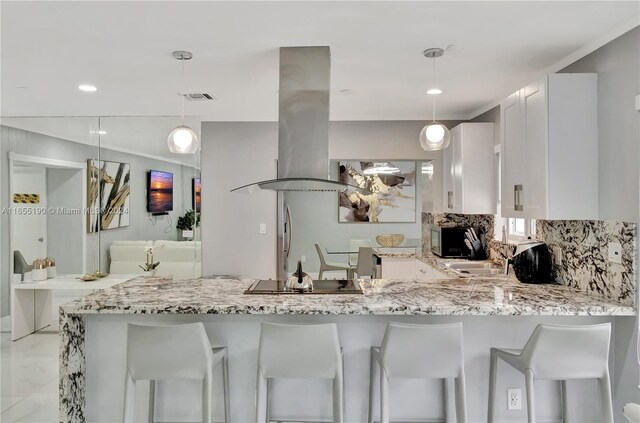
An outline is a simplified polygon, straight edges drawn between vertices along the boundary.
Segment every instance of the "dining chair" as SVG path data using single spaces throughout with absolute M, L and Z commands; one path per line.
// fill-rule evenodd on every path
M 347 265 L 349 264 L 332 263 L 327 260 L 326 250 L 317 243 L 314 243 L 317 252 L 319 257 L 320 263 L 320 267 L 318 279 L 321 280 L 323 279 L 323 273 L 327 271 L 345 271 L 347 280 L 353 278 L 354 267 Z

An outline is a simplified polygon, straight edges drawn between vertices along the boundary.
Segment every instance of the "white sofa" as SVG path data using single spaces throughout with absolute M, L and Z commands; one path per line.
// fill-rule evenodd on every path
M 153 261 L 160 263 L 154 274 L 158 276 L 172 276 L 179 279 L 197 278 L 201 276 L 201 248 L 200 241 L 172 241 L 162 240 L 158 241 L 114 241 L 109 248 L 110 262 L 110 274 L 142 274 L 143 270 L 138 266 L 146 264 L 146 247 L 153 247 L 154 251 Z

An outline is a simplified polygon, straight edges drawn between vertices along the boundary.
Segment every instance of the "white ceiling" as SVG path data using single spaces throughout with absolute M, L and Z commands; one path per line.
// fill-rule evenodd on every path
M 208 120 L 256 121 L 277 120 L 278 56 L 279 46 L 329 45 L 332 52 L 332 120 L 418 120 L 430 117 L 431 103 L 424 93 L 431 83 L 431 62 L 420 54 L 426 48 L 456 46 L 437 62 L 438 86 L 445 91 L 438 99 L 438 118 L 445 119 L 466 118 L 552 68 L 577 50 L 600 44 L 639 23 L 639 1 L 458 2 L 168 2 L 154 1 L 132 2 L 49 2 L 1 1 L 1 114 L 6 116 L 175 115 L 179 113 L 179 63 L 170 56 L 174 49 L 192 50 L 194 59 L 186 64 L 187 91 L 212 93 L 217 100 L 209 103 L 187 103 L 187 113 Z M 85 82 L 96 84 L 99 91 L 93 94 L 79 93 L 76 86 Z M 354 90 L 352 95 L 339 94 L 342 89 Z
M 29 131 L 92 146 L 98 146 L 122 152 L 135 154 L 170 162 L 194 166 L 194 156 L 170 153 L 167 146 L 168 135 L 181 121 L 179 117 L 138 117 L 102 117 L 98 118 L 86 117 L 5 117 L 0 120 L 0 124 L 10 127 Z M 186 117 L 185 124 L 196 129 L 200 129 L 200 120 L 196 117 Z

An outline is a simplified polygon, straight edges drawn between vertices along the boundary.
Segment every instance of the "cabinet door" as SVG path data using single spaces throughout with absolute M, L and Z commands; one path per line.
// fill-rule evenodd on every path
M 454 186 L 453 188 L 454 172 L 453 147 L 453 142 L 443 152 L 443 166 L 444 170 L 443 175 L 443 212 L 453 212 L 453 204 Z
M 463 188 L 463 134 L 462 124 L 452 130 L 451 135 L 452 158 L 452 167 L 453 189 L 452 208 L 455 213 L 463 213 L 463 199 L 464 195 Z
M 548 125 L 547 120 L 546 77 L 540 81 L 530 84 L 521 90 L 521 102 L 523 121 L 522 135 L 526 154 L 524 169 L 526 173 L 523 189 L 524 209 L 524 216 L 528 218 L 536 218 L 541 219 L 546 218 L 547 187 L 547 155 Z
M 520 109 L 520 92 L 516 92 L 504 100 L 501 104 L 501 159 L 502 217 L 521 217 L 525 214 L 522 193 L 525 183 L 526 172 L 525 165 L 526 149 L 521 134 L 522 119 Z

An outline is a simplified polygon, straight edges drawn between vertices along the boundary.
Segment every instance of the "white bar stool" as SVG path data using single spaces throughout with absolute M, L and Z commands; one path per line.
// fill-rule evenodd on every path
M 155 395 L 155 381 L 162 380 L 191 379 L 202 380 L 202 422 L 211 423 L 211 400 L 213 368 L 221 365 L 223 372 L 225 423 L 230 422 L 229 398 L 229 382 L 227 352 L 227 347 L 212 348 L 202 322 L 190 324 L 170 325 L 148 325 L 128 324 L 127 333 L 127 351 L 123 422 L 130 422 L 133 418 L 133 407 L 136 381 L 143 380 L 150 380 L 148 422 L 153 423 Z
M 567 420 L 566 381 L 580 379 L 597 379 L 599 386 L 602 423 L 613 423 L 612 397 L 608 365 L 611 323 L 594 325 L 569 326 L 551 325 L 538 325 L 522 350 L 491 348 L 488 414 L 488 422 L 493 423 L 495 418 L 495 395 L 497 372 L 497 359 L 500 358 L 525 375 L 528 422 L 535 423 L 534 380 L 560 380 L 562 384 L 563 420 Z
M 430 325 L 421 325 L 390 322 L 387 326 L 381 347 L 371 347 L 368 423 L 373 423 L 373 401 L 375 372 L 376 364 L 380 366 L 380 423 L 389 423 L 388 386 L 388 379 L 396 378 L 444 379 L 445 392 L 444 399 L 445 414 L 447 412 L 448 394 L 446 387 L 446 380 L 451 378 L 455 379 L 455 398 L 457 423 L 463 423 L 467 421 L 465 380 L 463 348 L 462 323 Z
M 343 364 L 342 355 L 338 337 L 337 326 L 333 324 L 307 325 L 287 325 L 262 323 L 258 356 L 256 400 L 256 422 L 269 422 L 269 399 L 268 388 L 270 379 L 279 378 L 306 378 L 333 379 L 333 422 L 344 423 L 344 397 Z

